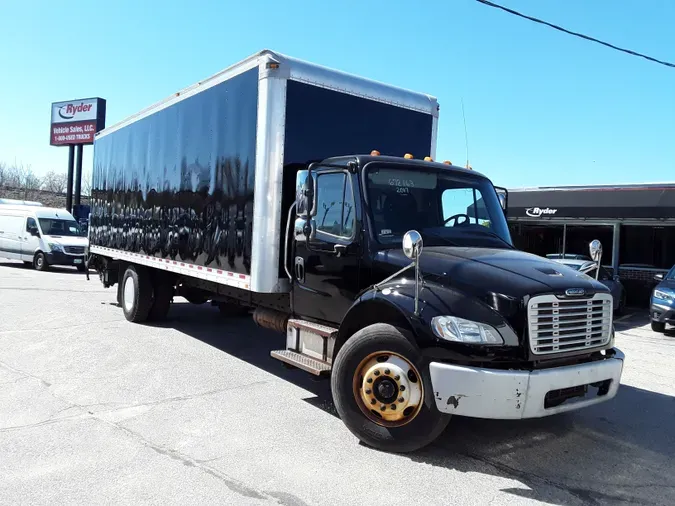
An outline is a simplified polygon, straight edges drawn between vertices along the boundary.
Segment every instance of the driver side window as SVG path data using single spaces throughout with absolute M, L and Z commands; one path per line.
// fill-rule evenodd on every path
M 348 238 L 352 237 L 354 226 L 354 202 L 350 179 L 342 172 L 318 174 L 316 188 L 316 205 L 315 210 L 316 230 L 334 236 Z
M 34 218 L 28 217 L 26 223 L 26 230 L 27 232 L 31 232 L 31 230 L 37 230 L 37 224 Z

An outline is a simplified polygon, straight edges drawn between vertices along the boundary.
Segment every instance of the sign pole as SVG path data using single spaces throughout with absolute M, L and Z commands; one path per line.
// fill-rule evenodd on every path
M 69 147 L 68 170 L 67 179 L 66 206 L 67 212 L 72 212 L 73 183 L 74 156 L 75 154 L 75 146 L 71 144 Z
M 75 174 L 75 179 L 74 202 L 75 208 L 79 209 L 81 198 L 81 188 L 82 168 L 83 148 L 83 144 L 77 144 L 77 152 Z

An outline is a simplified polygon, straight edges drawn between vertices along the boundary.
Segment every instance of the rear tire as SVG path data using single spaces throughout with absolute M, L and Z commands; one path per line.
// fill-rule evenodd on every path
M 33 266 L 36 270 L 41 271 L 45 271 L 49 268 L 45 254 L 42 252 L 38 252 L 35 256 L 33 262 Z
M 126 269 L 122 279 L 121 300 L 122 309 L 127 320 L 135 323 L 139 323 L 147 320 L 153 302 L 152 289 L 152 283 L 149 274 L 145 268 L 131 264 Z
M 422 448 L 434 441 L 444 430 L 452 416 L 437 411 L 427 365 L 419 351 L 412 343 L 407 332 L 392 325 L 379 323 L 364 328 L 349 338 L 338 354 L 334 362 L 331 380 L 331 385 L 335 406 L 343 422 L 358 439 L 367 445 L 377 449 L 389 452 L 411 452 Z M 381 362 L 380 357 L 388 354 L 397 355 L 412 366 L 411 370 L 420 375 L 413 383 L 421 379 L 422 395 L 416 408 L 406 407 L 402 414 L 411 409 L 411 413 L 404 421 L 375 423 L 377 417 L 364 414 L 369 409 L 361 399 L 359 386 L 364 387 L 361 365 L 375 354 L 377 362 Z M 402 387 L 394 396 L 405 395 L 412 389 L 410 384 L 404 395 Z M 387 413 L 394 413 L 386 405 Z M 377 380 L 372 384 L 375 390 Z M 383 423 L 390 423 L 386 427 Z
M 652 331 L 660 333 L 664 333 L 665 331 L 665 323 L 663 322 L 658 322 L 652 321 L 651 323 L 651 327 Z

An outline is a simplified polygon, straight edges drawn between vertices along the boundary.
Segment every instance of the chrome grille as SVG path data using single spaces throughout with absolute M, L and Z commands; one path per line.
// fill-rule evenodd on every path
M 83 246 L 64 246 L 64 251 L 69 254 L 78 255 L 83 255 L 85 251 L 85 247 Z
M 613 302 L 611 294 L 596 294 L 591 298 L 567 299 L 560 299 L 554 295 L 545 295 L 533 297 L 528 303 L 528 320 L 531 353 L 539 355 L 544 354 L 552 354 L 593 348 L 607 344 L 611 336 L 613 311 Z

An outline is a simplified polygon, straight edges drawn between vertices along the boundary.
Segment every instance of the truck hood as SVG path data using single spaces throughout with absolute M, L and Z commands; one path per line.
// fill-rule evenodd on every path
M 567 288 L 583 288 L 587 293 L 608 292 L 607 287 L 588 276 L 551 260 L 521 251 L 491 248 L 455 247 L 428 247 L 423 249 L 420 265 L 421 272 L 425 277 L 436 278 L 444 284 L 484 298 L 487 293 L 494 293 L 516 298 L 543 293 L 564 293 Z M 411 263 L 401 250 L 378 251 L 376 264 L 387 264 L 399 268 Z

